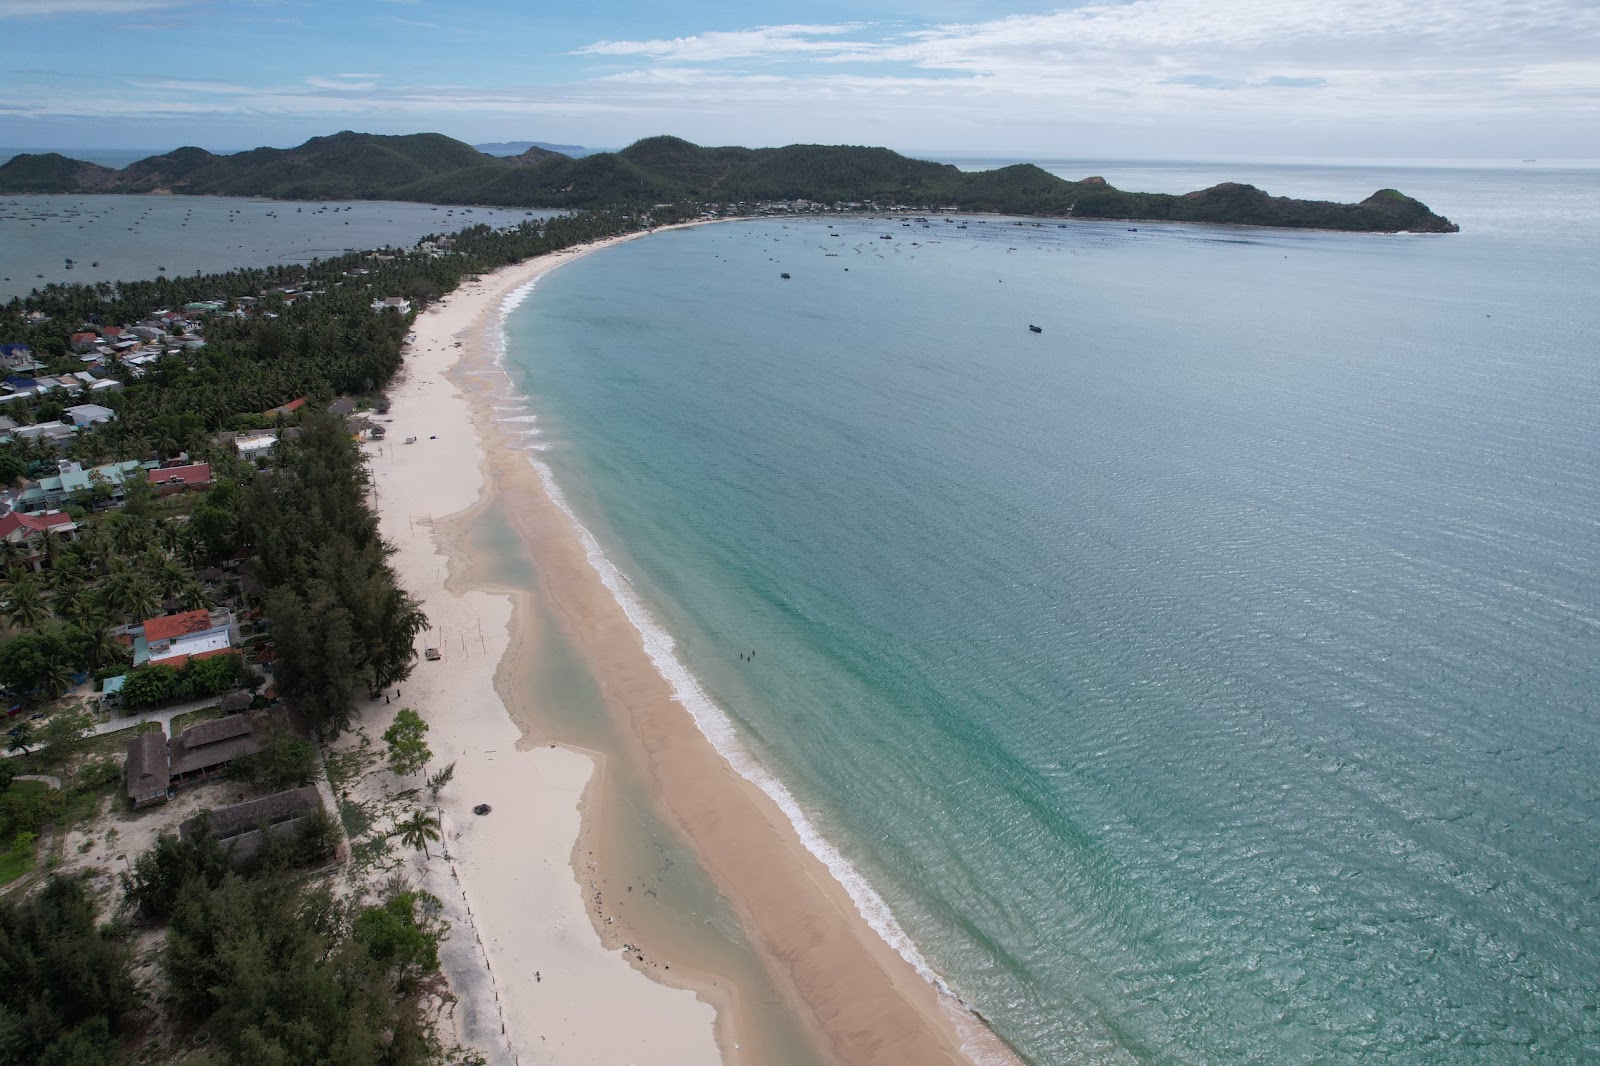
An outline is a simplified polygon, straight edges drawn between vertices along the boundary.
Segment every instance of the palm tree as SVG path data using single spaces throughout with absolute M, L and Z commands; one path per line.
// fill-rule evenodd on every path
M 60 658 L 52 657 L 47 662 L 45 670 L 41 678 L 42 686 L 52 698 L 57 698 L 73 686 L 73 678 L 71 670 Z
M 118 640 L 109 627 L 101 619 L 93 619 L 85 629 L 91 639 L 86 650 L 91 664 L 94 670 L 113 662 L 125 660 L 128 654 L 128 647 Z
M 29 754 L 34 743 L 33 727 L 30 722 L 20 722 L 10 734 L 7 752 L 19 752 L 24 755 Z
M 183 582 L 177 593 L 178 598 L 184 610 L 198 610 L 210 607 L 210 601 L 205 588 L 200 582 L 191 577 Z
M 6 618 L 11 624 L 21 629 L 36 630 L 50 618 L 50 610 L 35 580 L 30 577 L 14 582 L 4 608 Z
M 441 839 L 440 823 L 438 817 L 421 810 L 416 810 L 409 819 L 397 823 L 397 830 L 403 843 L 407 846 L 424 851 L 425 859 L 432 859 L 427 846 L 429 841 L 437 841 Z

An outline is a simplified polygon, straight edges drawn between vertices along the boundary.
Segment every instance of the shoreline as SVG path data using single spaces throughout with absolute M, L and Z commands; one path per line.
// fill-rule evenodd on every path
M 567 508 L 554 485 L 502 421 L 495 405 L 522 402 L 499 359 L 503 309 L 549 271 L 586 253 L 647 234 L 636 234 L 517 264 L 463 285 L 446 299 L 458 315 L 471 315 L 470 327 L 441 334 L 430 326 L 438 304 L 417 318 L 415 349 L 439 344 L 448 366 L 407 359 L 408 376 L 438 372 L 454 384 L 474 423 L 482 490 L 436 534 L 450 562 L 452 593 L 458 584 L 504 596 L 511 590 L 486 583 L 482 574 L 458 578 L 473 562 L 463 548 L 463 524 L 495 507 L 502 509 L 535 560 L 540 596 L 600 684 L 629 750 L 617 754 L 644 773 L 657 813 L 681 836 L 730 905 L 776 984 L 829 1058 L 844 1062 L 1015 1062 L 1015 1055 L 927 969 L 920 973 L 911 960 L 920 959 L 899 929 L 867 918 L 860 900 L 818 854 L 835 855 L 779 783 L 764 787 L 750 770 L 733 765 L 686 703 L 681 686 L 664 674 L 644 624 L 590 537 Z M 494 672 L 497 701 L 522 733 L 521 746 L 551 731 L 515 686 L 515 667 L 530 612 L 525 602 L 505 619 L 508 635 Z M 680 967 L 674 983 L 695 987 L 701 1002 L 715 1002 L 721 1054 L 730 1061 L 743 1061 L 740 1044 L 756 1036 L 736 988 L 713 990 Z M 596 811 L 605 775 L 595 772 L 584 795 L 582 825 L 572 853 L 575 867 L 603 832 Z M 616 916 L 601 916 L 597 892 L 586 908 L 595 930 L 603 932 Z M 596 860 L 602 882 L 608 862 L 602 846 Z M 411 416 L 397 405 L 390 421 Z

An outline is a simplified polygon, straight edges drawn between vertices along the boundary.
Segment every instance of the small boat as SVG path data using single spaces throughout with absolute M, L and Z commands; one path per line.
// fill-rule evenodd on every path
M 431 647 L 426 647 L 424 654 L 426 661 L 440 661 L 442 656 L 438 649 Z
M 791 275 L 789 273 L 785 272 L 779 276 L 783 279 L 790 279 Z
M 93 261 L 91 264 L 92 267 L 97 268 L 100 266 L 99 261 Z
M 1033 324 L 1029 324 L 1028 329 L 1032 332 L 1037 334 L 1042 332 L 1042 328 L 1038 326 Z

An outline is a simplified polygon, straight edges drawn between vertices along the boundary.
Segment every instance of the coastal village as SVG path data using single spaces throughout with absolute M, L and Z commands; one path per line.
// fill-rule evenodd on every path
M 385 741 L 401 761 L 383 763 L 360 728 L 358 745 L 335 757 L 317 742 L 328 725 L 310 722 L 277 680 L 283 663 L 268 614 L 270 593 L 240 531 L 241 498 L 253 480 L 293 477 L 285 450 L 316 425 L 326 445 L 355 457 L 357 442 L 383 442 L 388 406 L 382 395 L 291 399 L 184 442 L 119 433 L 128 395 L 145 379 L 171 365 L 192 366 L 218 322 L 267 322 L 324 289 L 285 285 L 231 298 L 190 302 L 114 325 L 90 321 L 60 323 L 61 348 L 46 354 L 14 340 L 0 346 L 0 463 L 8 479 L 0 495 L 0 677 L 7 732 L 0 767 L 0 899 L 36 900 L 40 886 L 71 884 L 114 920 L 137 986 L 119 983 L 111 1005 L 139 1033 L 143 1054 L 174 1062 L 206 1035 L 159 990 L 172 898 L 153 899 L 172 887 L 161 864 L 203 856 L 256 878 L 312 875 L 355 909 L 377 906 L 423 939 L 416 948 L 431 959 L 444 926 L 411 905 L 425 898 L 405 888 L 378 889 L 375 881 L 402 867 L 406 847 L 439 839 L 437 823 L 396 777 L 423 769 L 429 760 L 421 721 Z M 442 990 L 396 976 L 397 1005 L 426 994 L 431 1005 L 406 1025 L 416 1052 L 435 1046 Z M 413 305 L 406 297 L 374 296 L 365 314 L 409 322 Z M 36 310 L 28 315 L 33 336 L 58 325 Z M 411 628 L 404 628 L 401 664 L 411 659 Z M 431 777 L 434 797 L 450 777 L 445 769 Z M 359 284 L 369 268 L 352 266 L 344 275 Z M 373 699 L 383 698 L 384 677 L 372 677 Z

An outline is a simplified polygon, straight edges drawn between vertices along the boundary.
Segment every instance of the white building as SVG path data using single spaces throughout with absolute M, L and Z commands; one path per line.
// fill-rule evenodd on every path
M 109 408 L 96 404 L 83 404 L 65 408 L 64 415 L 68 418 L 79 428 L 84 428 L 95 424 L 113 421 L 116 417 L 115 412 Z

